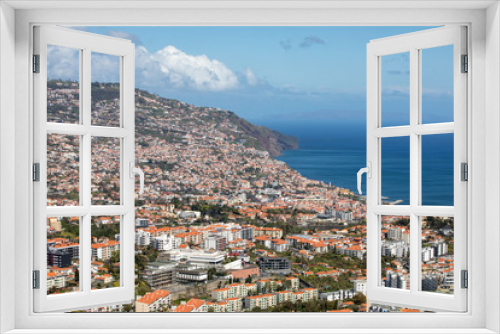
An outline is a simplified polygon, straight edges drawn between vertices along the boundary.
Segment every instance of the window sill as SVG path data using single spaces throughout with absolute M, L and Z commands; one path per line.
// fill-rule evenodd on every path
M 81 329 L 65 330 L 38 330 L 33 329 L 29 330 L 10 330 L 4 334 L 161 334 L 213 334 L 231 334 L 235 333 L 242 334 L 322 334 L 389 334 L 425 334 L 483 334 L 496 333 L 487 329 L 395 329 L 316 329 L 306 330 L 302 329 L 298 330 L 286 329 L 241 329 L 237 330 L 219 329 L 210 329 L 196 330 L 184 329 L 180 330 L 156 329 L 146 329 L 140 330 L 136 329 L 122 330 L 85 330 Z

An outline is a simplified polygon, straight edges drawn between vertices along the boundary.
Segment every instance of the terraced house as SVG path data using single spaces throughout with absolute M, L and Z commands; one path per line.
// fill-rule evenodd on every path
M 246 297 L 245 300 L 245 308 L 251 310 L 257 307 L 264 309 L 275 306 L 277 302 L 277 296 L 274 294 L 263 294 L 254 296 Z
M 137 299 L 135 306 L 136 312 L 154 312 L 167 309 L 170 305 L 171 301 L 171 295 L 170 291 L 159 289 L 151 293 L 147 293 L 143 296 Z

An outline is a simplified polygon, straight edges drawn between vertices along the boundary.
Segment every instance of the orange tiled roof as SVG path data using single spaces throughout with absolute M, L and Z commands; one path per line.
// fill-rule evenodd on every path
M 137 302 L 138 302 L 150 305 L 160 298 L 164 298 L 170 294 L 170 292 L 165 290 L 159 289 L 154 292 L 150 293 L 146 293 L 144 296 L 137 300 Z
M 192 306 L 197 309 L 197 308 L 201 307 L 204 303 L 204 300 L 196 299 L 191 299 L 185 304 L 191 306 Z
M 180 305 L 174 309 L 173 312 L 178 313 L 187 313 L 192 312 L 195 308 L 194 306 L 184 305 Z

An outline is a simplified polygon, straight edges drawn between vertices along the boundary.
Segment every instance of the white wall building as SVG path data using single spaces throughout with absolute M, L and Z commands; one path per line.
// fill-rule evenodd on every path
M 140 229 L 136 231 L 135 236 L 135 243 L 140 246 L 146 246 L 150 245 L 151 239 L 151 234 L 150 232 L 146 232 Z
M 161 236 L 157 237 L 153 237 L 151 240 L 151 244 L 153 248 L 158 250 L 161 251 L 166 251 L 179 248 L 180 244 L 180 239 L 173 237 L 175 236 L 163 234 Z
M 354 292 L 355 293 L 363 293 L 366 297 L 367 293 L 367 281 L 365 280 L 356 280 L 353 282 L 354 288 L 353 286 Z

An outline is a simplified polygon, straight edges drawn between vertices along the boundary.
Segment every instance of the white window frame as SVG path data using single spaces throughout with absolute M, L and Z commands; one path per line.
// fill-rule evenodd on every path
M 500 333 L 499 273 L 500 269 L 499 255 L 500 175 L 498 168 L 500 161 L 499 109 L 500 105 L 500 13 L 497 1 L 459 1 L 453 2 L 436 0 L 432 2 L 407 1 L 399 3 L 379 1 L 364 2 L 350 1 L 325 2 L 307 1 L 232 2 L 153 2 L 145 1 L 141 4 L 131 1 L 123 2 L 103 1 L 53 2 L 7 1 L 0 4 L 0 64 L 2 72 L 0 79 L 0 193 L 1 237 L 0 259 L 1 279 L 0 326 L 2 332 L 23 333 L 69 333 L 78 331 L 69 328 L 92 329 L 92 333 L 134 333 L 153 332 L 161 329 L 161 333 L 188 332 L 249 332 L 253 329 L 263 333 L 345 332 L 356 333 L 414 333 L 416 328 L 421 332 L 446 333 Z M 469 126 L 470 177 L 468 195 L 471 199 L 468 212 L 470 224 L 469 230 L 470 244 L 469 252 L 470 286 L 468 290 L 468 311 L 464 313 L 408 314 L 324 314 L 168 314 L 164 316 L 139 314 L 33 314 L 31 276 L 32 262 L 29 256 L 32 211 L 25 209 L 31 207 L 32 184 L 30 180 L 32 148 L 32 102 L 26 97 L 31 95 L 30 59 L 32 40 L 31 32 L 33 24 L 90 25 L 420 25 L 466 24 L 469 28 L 469 50 L 471 74 L 469 78 Z M 484 264 L 488 248 L 488 267 Z M 118 6 L 143 9 L 123 9 Z M 15 137 L 15 148 L 10 142 Z M 16 196 L 12 200 L 12 188 Z
M 134 213 L 134 179 L 129 176 L 134 165 L 135 155 L 135 75 L 134 46 L 131 41 L 107 36 L 103 36 L 60 27 L 36 26 L 34 30 L 34 52 L 39 55 L 39 72 L 33 76 L 34 90 L 34 162 L 39 163 L 39 181 L 33 184 L 34 220 L 34 269 L 39 271 L 39 288 L 34 291 L 34 311 L 39 312 L 78 310 L 93 305 L 125 304 L 133 300 L 135 288 L 134 279 Z M 79 291 L 53 295 L 47 295 L 47 270 L 46 259 L 47 237 L 45 220 L 49 217 L 75 217 L 79 217 L 79 266 L 80 278 Z M 47 122 L 47 44 L 71 48 L 78 51 L 80 69 L 79 82 L 80 102 L 78 124 L 53 123 Z M 79 181 L 80 193 L 78 206 L 47 206 L 47 134 L 58 134 L 79 136 Z M 92 216 L 120 216 L 120 286 L 92 291 L 91 280 L 91 222 Z M 119 57 L 120 102 L 119 126 L 115 127 L 92 125 L 91 114 L 91 59 L 92 51 Z M 92 138 L 114 138 L 119 140 L 120 182 L 120 205 L 92 205 L 91 180 Z
M 461 180 L 461 163 L 467 163 L 467 73 L 461 73 L 461 56 L 467 54 L 466 27 L 457 25 L 432 29 L 374 40 L 367 45 L 367 164 L 371 167 L 370 176 L 367 180 L 367 298 L 375 303 L 407 306 L 429 310 L 466 311 L 466 304 L 467 290 L 461 287 L 461 270 L 467 270 L 467 182 Z M 454 291 L 452 295 L 421 291 L 422 272 L 421 249 L 421 220 L 423 216 L 445 216 L 454 218 L 454 241 L 456 246 L 454 256 Z M 454 93 L 453 122 L 426 124 L 422 124 L 422 50 L 446 45 L 453 45 L 453 73 Z M 454 134 L 453 156 L 454 206 L 436 206 L 422 205 L 422 146 L 421 135 Z M 410 289 L 386 288 L 381 281 L 381 219 L 382 215 L 409 216 L 410 222 Z M 382 127 L 383 109 L 381 101 L 382 77 L 382 56 L 398 54 L 409 52 L 409 125 Z M 382 201 L 382 158 L 383 138 L 402 137 L 409 139 L 409 185 L 410 203 L 406 205 L 384 205 Z

